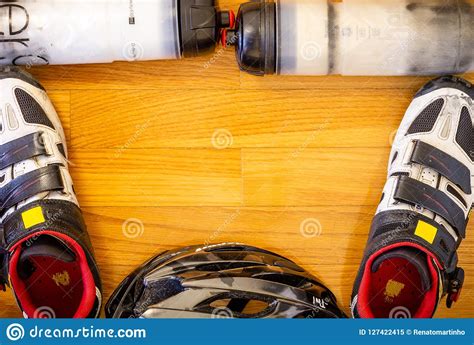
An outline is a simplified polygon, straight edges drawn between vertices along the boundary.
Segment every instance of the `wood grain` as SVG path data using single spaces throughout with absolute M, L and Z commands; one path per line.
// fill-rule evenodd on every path
M 278 252 L 294 260 L 322 279 L 333 291 L 347 312 L 353 282 L 365 245 L 371 221 L 385 181 L 387 160 L 393 136 L 413 95 L 430 77 L 255 77 L 239 72 L 231 48 L 211 56 L 179 61 L 162 61 L 80 66 L 52 66 L 30 69 L 48 90 L 64 125 L 69 146 L 72 175 L 85 216 L 103 278 L 105 299 L 131 270 L 148 258 L 164 250 L 191 244 L 231 241 L 244 242 Z M 461 266 L 466 270 L 466 283 L 460 300 L 451 311 L 441 305 L 436 317 L 474 317 L 474 225 L 471 221 L 459 252 Z M 1 296 L 0 317 L 22 317 L 9 291 Z M 321 225 L 317 236 L 306 236 L 301 225 L 308 219 Z M 143 233 L 127 233 L 127 221 L 138 219 L 143 225 Z M 240 0 L 222 0 L 221 7 L 237 9 Z M 474 81 L 474 73 L 465 78 Z
M 180 205 L 218 205 L 223 206 L 240 205 L 242 201 L 242 184 L 240 150 L 166 149 L 161 150 L 139 149 L 126 149 L 122 150 L 80 150 L 71 152 L 70 159 L 73 164 L 72 171 L 77 193 L 83 205 L 88 206 L 149 206 Z
M 92 237 L 104 284 L 105 299 L 132 269 L 154 255 L 177 246 L 205 243 L 234 241 L 247 243 L 275 251 L 293 260 L 323 280 L 337 296 L 341 305 L 348 311 L 349 297 L 365 244 L 368 229 L 375 207 L 369 206 L 273 207 L 84 207 L 83 211 Z M 469 275 L 474 269 L 471 257 L 474 249 L 473 241 L 466 240 L 460 250 L 461 264 L 466 270 L 468 276 L 461 301 L 451 310 L 447 310 L 442 303 L 436 317 L 471 317 L 474 285 L 473 279 L 469 279 Z M 321 225 L 319 235 L 312 237 L 302 236 L 301 226 L 306 219 L 317 219 Z M 1 309 L 2 316 L 18 317 L 20 316 L 10 295 L 4 294 L 2 300 L 6 307 Z M 139 219 L 143 224 L 143 233 L 128 233 L 125 226 L 130 219 Z M 474 232 L 474 227 L 471 222 L 467 232 Z
M 71 140 L 75 148 L 120 148 L 129 141 L 138 141 L 141 148 L 161 148 L 180 147 L 213 148 L 212 136 L 224 131 L 228 133 L 231 148 L 254 147 L 289 147 L 296 148 L 319 147 L 389 147 L 391 134 L 396 130 L 414 92 L 410 90 L 395 90 L 391 92 L 376 89 L 356 90 L 256 90 L 222 90 L 201 92 L 197 97 L 195 90 L 133 91 L 72 91 L 71 118 L 72 123 Z
M 303 205 L 307 206 L 320 205 L 376 205 L 380 199 L 384 178 L 386 174 L 385 161 L 389 153 L 389 149 L 346 149 L 243 149 L 243 160 L 244 199 L 246 205 L 257 206 L 275 205 L 279 206 L 292 205 Z

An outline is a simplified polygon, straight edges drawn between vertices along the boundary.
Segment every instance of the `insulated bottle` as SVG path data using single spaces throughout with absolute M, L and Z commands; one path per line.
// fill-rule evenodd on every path
M 26 65 L 61 64 L 103 63 L 121 60 L 135 61 L 140 60 L 175 59 L 194 56 L 213 51 L 216 43 L 219 39 L 221 28 L 226 27 L 230 24 L 230 12 L 218 12 L 214 0 L 44 0 L 38 1 L 24 0 L 0 1 L 0 64 Z
M 239 64 L 242 70 L 259 75 L 270 74 L 293 75 L 326 75 L 330 74 L 353 75 L 416 75 L 454 73 L 461 73 L 474 70 L 474 2 L 467 0 L 348 0 L 337 1 L 319 0 L 258 0 L 242 4 L 237 18 L 236 29 L 227 31 L 227 44 L 235 44 Z

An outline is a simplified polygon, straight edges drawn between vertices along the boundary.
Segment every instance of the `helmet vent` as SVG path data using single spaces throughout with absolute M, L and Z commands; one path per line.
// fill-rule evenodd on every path
M 273 313 L 278 303 L 276 299 L 271 297 L 249 292 L 241 291 L 235 291 L 233 292 L 224 292 L 204 301 L 195 307 L 194 310 L 202 312 L 210 312 L 214 317 L 231 318 L 257 318 L 264 317 Z
M 228 316 L 238 315 L 241 317 L 252 317 L 258 315 L 267 314 L 271 310 L 272 310 L 270 302 L 262 300 L 257 299 L 253 299 L 249 298 L 233 298 L 221 299 L 213 301 L 210 305 L 213 310 L 218 314 L 220 310 L 226 311 L 230 315 Z
M 216 263 L 204 264 L 196 266 L 196 269 L 200 271 L 215 272 L 229 270 L 233 269 L 250 267 L 257 266 L 261 266 L 264 264 L 258 264 L 254 262 L 218 262 Z
M 277 283 L 281 283 L 287 285 L 298 288 L 302 287 L 306 287 L 308 280 L 305 278 L 300 276 L 288 274 L 266 273 L 268 274 L 263 274 L 254 276 L 254 278 L 256 278 Z

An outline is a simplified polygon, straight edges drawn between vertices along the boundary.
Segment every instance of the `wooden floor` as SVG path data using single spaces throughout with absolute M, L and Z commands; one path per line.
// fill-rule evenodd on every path
M 429 78 L 288 77 L 254 77 L 238 71 L 233 51 L 217 51 L 216 56 L 187 60 L 100 65 L 43 67 L 29 70 L 45 86 L 58 110 L 68 137 L 72 174 L 100 266 L 106 300 L 121 280 L 137 265 L 160 251 L 190 244 L 230 241 L 244 242 L 278 252 L 292 259 L 322 279 L 336 294 L 341 305 L 348 311 L 351 290 L 365 244 L 370 224 L 384 185 L 391 141 L 406 109 L 414 94 Z M 437 317 L 474 317 L 474 222 L 471 222 L 459 253 L 467 278 L 461 299 L 451 311 L 441 305 Z M 9 292 L 1 295 L 0 317 L 21 317 Z M 223 6 L 237 8 L 238 1 L 220 1 Z M 465 76 L 474 82 L 473 74 Z

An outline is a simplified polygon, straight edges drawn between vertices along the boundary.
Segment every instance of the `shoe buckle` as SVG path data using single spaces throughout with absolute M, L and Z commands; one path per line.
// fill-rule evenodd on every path
M 462 289 L 464 281 L 464 271 L 463 269 L 458 267 L 455 270 L 450 276 L 450 278 L 448 284 L 447 299 L 446 303 L 448 308 L 452 307 L 453 303 L 457 302 L 460 296 Z

